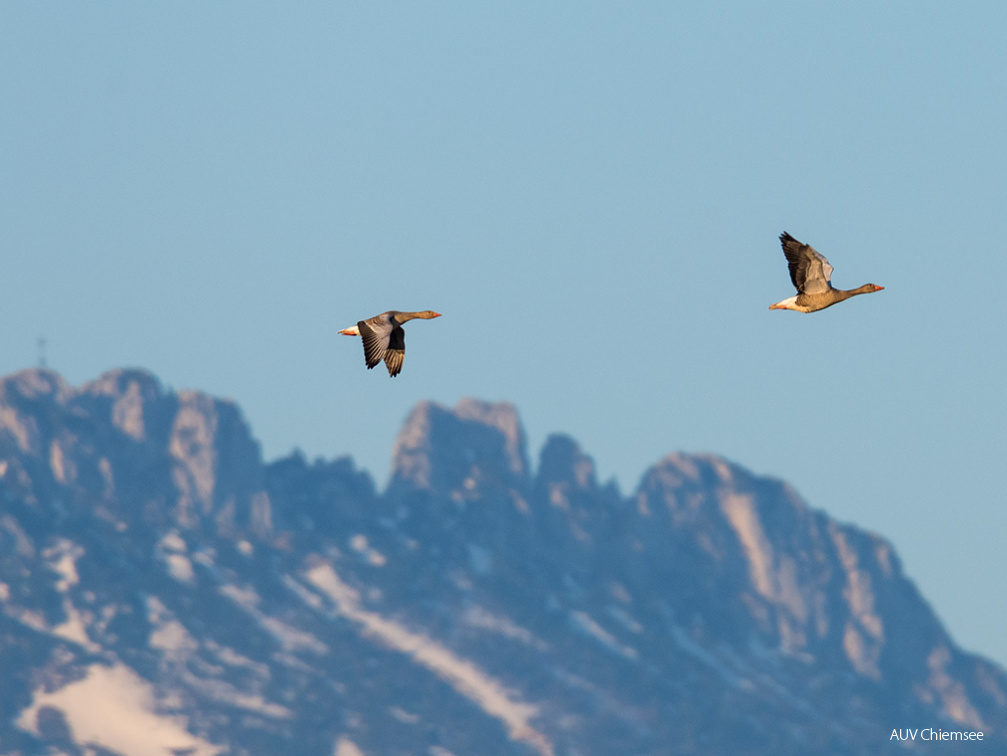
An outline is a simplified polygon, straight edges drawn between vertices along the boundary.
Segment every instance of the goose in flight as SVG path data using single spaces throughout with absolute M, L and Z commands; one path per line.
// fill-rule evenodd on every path
M 826 258 L 809 245 L 803 244 L 785 232 L 780 237 L 783 250 L 788 262 L 790 277 L 799 294 L 771 305 L 769 309 L 787 309 L 806 313 L 821 310 L 856 295 L 883 290 L 884 287 L 870 283 L 851 290 L 834 289 L 830 281 L 833 268 Z
M 368 369 L 375 367 L 379 362 L 384 361 L 391 377 L 397 376 L 402 369 L 405 349 L 403 324 L 413 319 L 430 319 L 440 317 L 440 313 L 429 310 L 414 312 L 403 312 L 392 310 L 359 322 L 354 326 L 340 330 L 339 334 L 362 337 L 366 364 Z

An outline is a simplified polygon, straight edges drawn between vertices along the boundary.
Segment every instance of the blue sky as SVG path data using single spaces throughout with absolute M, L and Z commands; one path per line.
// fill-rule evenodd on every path
M 697 3 L 429 3 L 1 4 L 0 9 L 0 319 L 0 373 L 37 364 L 37 338 L 46 337 L 48 363 L 76 385 L 118 366 L 145 366 L 172 388 L 197 388 L 239 401 L 269 460 L 299 447 L 312 457 L 350 454 L 384 486 L 396 433 L 412 405 L 427 398 L 451 405 L 463 396 L 514 402 L 526 424 L 533 461 L 549 432 L 568 432 L 628 494 L 646 468 L 671 451 L 710 452 L 793 484 L 811 505 L 892 539 L 909 573 L 962 646 L 1007 664 L 1007 523 L 1002 470 L 1007 457 L 1004 299 L 1007 177 L 1007 7 L 1001 3 Z M 881 283 L 886 290 L 813 315 L 768 311 L 768 305 L 793 294 L 777 238 L 784 229 L 830 257 L 835 286 Z M 444 318 L 407 326 L 408 355 L 400 378 L 364 369 L 360 344 L 336 330 L 389 309 L 437 309 Z

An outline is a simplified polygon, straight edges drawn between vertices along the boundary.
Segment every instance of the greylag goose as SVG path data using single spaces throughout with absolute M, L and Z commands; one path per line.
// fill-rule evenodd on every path
M 790 297 L 772 305 L 768 309 L 785 309 L 808 313 L 821 310 L 858 294 L 871 293 L 881 290 L 885 287 L 869 283 L 852 290 L 833 289 L 830 280 L 833 268 L 826 258 L 809 245 L 803 244 L 785 232 L 779 237 L 787 260 L 791 279 L 798 292 L 796 296 Z
M 378 363 L 384 360 L 390 376 L 395 377 L 400 373 L 403 365 L 405 348 L 403 324 L 413 319 L 430 319 L 440 317 L 440 313 L 429 310 L 414 312 L 402 312 L 392 310 L 359 322 L 356 325 L 340 330 L 339 334 L 362 337 L 366 364 L 368 369 L 375 367 Z

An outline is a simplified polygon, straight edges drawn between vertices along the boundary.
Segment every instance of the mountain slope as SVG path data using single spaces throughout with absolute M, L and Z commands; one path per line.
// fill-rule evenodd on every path
M 533 474 L 521 425 L 513 406 L 466 400 L 453 409 L 423 402 L 411 413 L 396 444 L 393 476 L 384 494 L 348 459 L 309 462 L 297 454 L 266 465 L 236 405 L 195 392 L 167 392 L 143 370 L 115 371 L 76 389 L 50 371 L 31 369 L 0 381 L 0 676 L 0 750 L 4 753 L 145 753 L 506 754 L 716 753 L 759 754 L 930 752 L 930 743 L 891 741 L 895 728 L 984 732 L 982 743 L 942 742 L 941 753 L 1003 752 L 1007 746 L 1007 676 L 995 665 L 959 650 L 906 576 L 888 542 L 807 507 L 785 483 L 756 476 L 718 457 L 672 454 L 653 466 L 630 497 L 597 481 L 592 460 L 567 436 L 549 438 Z

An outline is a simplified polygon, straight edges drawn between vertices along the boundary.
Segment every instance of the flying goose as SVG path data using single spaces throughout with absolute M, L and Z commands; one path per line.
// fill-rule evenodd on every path
M 787 260 L 791 279 L 798 292 L 796 296 L 790 297 L 772 305 L 768 309 L 787 309 L 806 313 L 821 310 L 858 294 L 871 293 L 881 290 L 885 287 L 869 283 L 852 290 L 833 289 L 830 280 L 833 268 L 826 258 L 809 245 L 803 244 L 785 232 L 779 237 Z
M 390 376 L 395 378 L 401 371 L 404 359 L 405 346 L 403 324 L 413 319 L 430 319 L 441 317 L 440 313 L 429 310 L 414 312 L 403 312 L 392 310 L 359 322 L 354 326 L 340 330 L 339 334 L 362 337 L 366 364 L 368 369 L 375 367 L 378 363 L 384 360 Z

